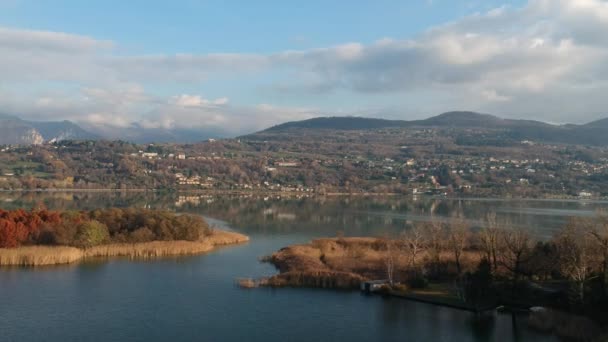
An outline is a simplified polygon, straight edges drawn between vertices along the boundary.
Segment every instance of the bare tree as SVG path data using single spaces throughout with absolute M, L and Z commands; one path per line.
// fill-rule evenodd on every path
M 480 246 L 492 268 L 492 272 L 496 272 L 498 267 L 498 252 L 500 241 L 500 231 L 499 226 L 496 219 L 496 213 L 491 212 L 486 215 L 486 225 L 480 230 L 479 235 Z
M 409 267 L 414 268 L 416 267 L 416 261 L 419 255 L 424 249 L 425 241 L 424 230 L 424 226 L 420 224 L 416 224 L 410 229 L 405 231 L 402 235 L 402 239 L 409 255 L 408 260 Z
M 388 281 L 391 286 L 394 284 L 394 273 L 397 256 L 397 249 L 395 245 L 395 241 L 389 238 L 385 239 L 386 249 L 385 263 L 387 274 Z
M 589 232 L 589 233 L 594 239 L 602 259 L 601 273 L 602 283 L 604 294 L 608 296 L 608 213 L 604 212 L 599 212 L 596 218 L 592 220 L 579 220 L 577 223 Z
M 515 281 L 519 280 L 521 276 L 526 274 L 525 267 L 532 257 L 532 240 L 528 232 L 520 228 L 505 228 L 500 233 L 501 237 L 500 241 L 502 246 L 499 250 L 498 258 L 501 265 L 511 272 Z
M 558 253 L 558 263 L 560 271 L 563 274 L 576 284 L 578 300 L 584 302 L 585 285 L 592 275 L 594 262 L 596 258 L 593 248 L 593 237 L 588 234 L 581 234 L 576 228 L 576 222 L 572 221 L 564 228 L 554 240 Z
M 425 243 L 430 260 L 435 272 L 436 272 L 441 260 L 441 254 L 445 249 L 446 244 L 445 237 L 445 225 L 437 220 L 434 220 L 429 223 L 424 226 L 426 226 L 424 231 L 425 235 Z
M 468 224 L 462 218 L 457 218 L 452 221 L 448 227 L 447 238 L 448 246 L 453 255 L 456 264 L 458 276 L 462 273 L 462 268 L 461 261 L 462 255 L 465 249 L 468 245 L 470 237 L 470 230 Z

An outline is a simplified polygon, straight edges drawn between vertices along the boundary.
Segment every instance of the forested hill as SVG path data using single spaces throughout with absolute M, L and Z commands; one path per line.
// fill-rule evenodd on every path
M 289 122 L 275 126 L 246 137 L 255 138 L 263 137 L 267 139 L 275 134 L 296 133 L 301 130 L 322 132 L 334 130 L 347 131 L 383 129 L 412 129 L 429 128 L 448 129 L 465 132 L 475 129 L 481 129 L 480 135 L 494 131 L 499 131 L 498 139 L 512 140 L 516 141 L 525 140 L 544 142 L 604 146 L 608 146 L 608 118 L 581 125 L 570 124 L 564 125 L 557 125 L 531 120 L 504 119 L 493 115 L 463 111 L 449 112 L 423 120 L 392 120 L 358 117 L 322 117 L 299 121 Z M 475 140 L 475 135 L 470 137 Z
M 344 130 L 352 130 L 373 129 L 391 127 L 406 127 L 409 122 L 400 120 L 390 120 L 373 118 L 353 117 L 320 117 L 301 121 L 288 122 L 274 126 L 262 132 L 276 132 L 294 129 L 306 128 L 309 129 L 321 129 Z
M 562 127 L 544 123 L 539 121 L 525 120 L 503 119 L 493 115 L 462 111 L 454 111 L 445 113 L 423 120 L 414 120 L 410 121 L 402 120 L 390 120 L 373 118 L 357 117 L 319 117 L 306 120 L 289 122 L 277 125 L 264 130 L 263 132 L 273 132 L 299 128 L 318 129 L 351 130 L 404 127 L 414 127 L 423 126 L 434 127 L 438 126 L 443 127 L 464 127 L 468 128 L 477 127 L 497 128 L 502 127 L 534 127 L 555 128 Z

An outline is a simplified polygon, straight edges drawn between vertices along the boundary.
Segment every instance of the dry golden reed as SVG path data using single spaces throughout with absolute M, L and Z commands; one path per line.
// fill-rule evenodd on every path
M 29 246 L 25 247 L 4 249 L 0 249 L 0 266 L 39 266 L 71 263 L 80 260 L 83 256 L 83 251 L 77 248 L 64 246 L 51 247 L 41 246 Z
M 199 254 L 208 252 L 218 246 L 243 243 L 249 240 L 247 236 L 237 233 L 218 230 L 214 230 L 210 235 L 199 241 L 157 241 L 129 244 L 107 244 L 86 249 L 64 246 L 31 246 L 16 248 L 0 248 L 0 266 L 38 266 L 64 264 L 75 262 L 85 258 L 100 257 L 125 257 L 143 259 L 162 257 Z

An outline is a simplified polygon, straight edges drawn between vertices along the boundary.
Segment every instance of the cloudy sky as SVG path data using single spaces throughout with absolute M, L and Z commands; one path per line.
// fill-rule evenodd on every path
M 254 131 L 284 121 L 331 115 L 351 115 L 406 119 L 423 118 L 451 110 L 474 110 L 512 118 L 529 118 L 558 123 L 582 123 L 608 115 L 608 0 L 457 1 L 453 0 L 373 1 L 344 0 L 274 1 L 201 1 L 191 0 L 161 1 L 0 0 L 0 112 L 35 120 L 71 119 L 86 126 L 127 127 L 135 122 L 149 128 L 205 128 L 232 134 Z

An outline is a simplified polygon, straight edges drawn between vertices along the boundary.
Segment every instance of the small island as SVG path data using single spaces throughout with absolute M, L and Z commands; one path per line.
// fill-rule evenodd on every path
M 242 282 L 241 287 L 269 286 L 274 287 L 315 287 L 348 290 L 360 289 L 368 292 L 465 310 L 479 314 L 502 309 L 514 312 L 530 312 L 528 320 L 531 327 L 574 340 L 589 340 L 606 333 L 608 300 L 608 216 L 601 214 L 596 217 L 572 219 L 562 230 L 549 239 L 536 239 L 522 228 L 496 222 L 496 215 L 490 214 L 482 227 L 470 227 L 464 220 L 457 218 L 447 221 L 435 221 L 415 224 L 398 236 L 320 238 L 305 244 L 288 246 L 263 259 L 277 267 L 279 274 L 265 279 Z
M 208 252 L 219 246 L 243 243 L 249 240 L 247 236 L 234 232 L 225 231 L 211 228 L 203 218 L 197 215 L 177 214 L 168 211 L 130 208 L 113 208 L 93 211 L 51 211 L 46 209 L 18 210 L 6 211 L 0 209 L 0 266 L 36 266 L 66 264 L 89 258 L 110 257 L 151 258 L 198 254 Z

